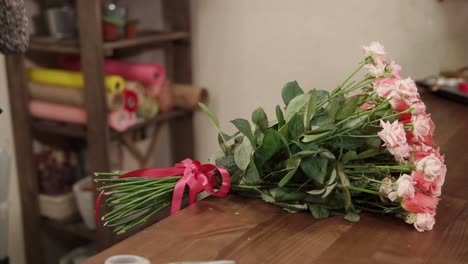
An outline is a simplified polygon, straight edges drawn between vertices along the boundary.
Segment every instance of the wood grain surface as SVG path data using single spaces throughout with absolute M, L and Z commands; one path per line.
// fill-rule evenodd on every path
M 363 214 L 360 222 L 351 224 L 339 216 L 317 221 L 307 213 L 290 214 L 275 206 L 257 200 L 253 200 L 232 195 L 222 198 L 207 198 L 156 224 L 87 260 L 86 264 L 103 263 L 107 257 L 120 254 L 132 254 L 147 257 L 153 264 L 187 260 L 235 260 L 241 264 L 252 263 L 468 263 L 468 157 L 467 153 L 468 129 L 468 107 L 430 95 L 424 95 L 424 99 L 437 126 L 436 139 L 446 157 L 448 172 L 446 184 L 436 218 L 437 222 L 434 231 L 419 233 L 411 226 L 398 219 L 386 216 Z

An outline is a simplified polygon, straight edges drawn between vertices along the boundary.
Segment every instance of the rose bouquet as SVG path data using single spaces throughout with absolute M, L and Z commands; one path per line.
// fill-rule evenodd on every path
M 98 210 L 103 195 L 108 197 L 103 204 L 111 209 L 100 220 L 116 232 L 121 233 L 141 224 L 158 212 L 171 205 L 171 213 L 177 212 L 184 197 L 188 195 L 190 204 L 194 202 L 196 193 L 204 190 L 213 195 L 222 196 L 229 192 L 263 200 L 281 207 L 288 212 L 310 211 L 313 217 L 320 219 L 335 215 L 343 215 L 346 220 L 354 222 L 359 220 L 359 213 L 363 211 L 397 216 L 412 224 L 419 231 L 431 230 L 435 222 L 434 218 L 446 172 L 444 160 L 433 140 L 434 125 L 418 93 L 415 83 L 409 78 L 403 79 L 400 74 L 402 68 L 393 61 L 389 60 L 382 45 L 373 41 L 369 46 L 364 46 L 365 58 L 351 75 L 333 91 L 317 90 L 303 91 L 297 82 L 289 82 L 282 89 L 283 106 L 277 106 L 274 118 L 268 117 L 261 107 L 252 112 L 251 123 L 244 118 L 231 121 L 238 131 L 231 136 L 222 132 L 217 118 L 205 105 L 200 104 L 218 130 L 218 141 L 222 151 L 212 156 L 212 161 L 217 165 L 203 164 L 187 159 L 171 168 L 139 170 L 127 173 L 96 173 L 98 182 L 103 183 L 96 207 Z M 367 71 L 361 79 L 353 80 L 363 70 Z

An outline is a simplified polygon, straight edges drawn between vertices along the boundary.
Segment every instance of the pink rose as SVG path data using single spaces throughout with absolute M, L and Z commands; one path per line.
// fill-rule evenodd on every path
M 388 147 L 396 147 L 401 145 L 405 145 L 407 143 L 406 136 L 406 135 L 403 124 L 402 124 L 397 120 L 392 123 L 388 121 L 384 122 L 383 120 L 380 120 L 380 125 L 383 129 L 378 133 L 379 137 L 386 143 L 384 145 Z
M 396 89 L 395 82 L 396 84 L 397 79 L 393 78 L 380 78 L 375 81 L 374 81 L 373 85 L 374 89 L 380 97 L 387 99 Z
M 406 211 L 413 213 L 428 213 L 435 214 L 435 212 L 439 199 L 436 197 L 431 196 L 424 194 L 420 192 L 416 192 L 415 191 L 413 199 L 408 197 L 403 199 L 402 206 Z
M 374 59 L 378 58 L 380 59 L 384 59 L 386 55 L 385 47 L 378 42 L 372 42 L 367 46 L 362 46 L 363 49 L 365 53 L 366 58 L 367 57 L 371 56 Z
M 393 76 L 397 78 L 401 78 L 401 65 L 397 64 L 396 62 L 392 60 L 388 66 L 387 67 L 387 68 Z
M 426 180 L 423 173 L 416 171 L 412 171 L 412 176 L 416 184 L 415 186 L 422 191 L 431 194 L 435 196 L 440 196 L 441 194 L 441 188 L 443 184 L 445 178 L 444 176 L 441 180 L 437 179 L 436 180 L 431 182 Z
M 413 141 L 418 142 L 425 142 L 429 140 L 429 137 L 432 137 L 435 127 L 434 123 L 433 122 L 430 117 L 430 114 L 422 114 L 420 115 L 413 115 L 411 121 L 413 125 Z
M 435 223 L 435 219 L 434 214 L 426 213 L 419 213 L 417 214 L 411 214 L 407 217 L 406 222 L 414 225 L 415 229 L 420 232 L 422 232 L 432 230 Z
M 373 62 L 370 64 L 365 65 L 365 68 L 368 69 L 370 75 L 374 76 L 375 77 L 380 77 L 384 75 L 386 68 L 387 62 L 386 53 L 384 48 L 380 43 L 376 42 L 372 42 L 367 46 L 363 46 L 363 49 L 366 57 L 372 57 Z
M 416 161 L 415 166 L 416 164 L 416 170 L 420 172 L 424 173 L 424 177 L 427 181 L 431 182 L 435 181 L 438 177 L 443 177 L 445 180 L 445 175 L 447 171 L 446 165 L 444 163 L 441 159 L 439 153 L 439 157 L 434 153 L 430 153 L 430 154 Z
M 395 157 L 396 161 L 401 162 L 403 162 L 405 158 L 409 157 L 410 155 L 410 148 L 408 144 L 406 143 L 395 147 L 388 147 L 389 152 Z
M 379 59 L 374 59 L 374 63 L 365 65 L 364 68 L 366 68 L 371 76 L 373 76 L 377 78 L 383 76 L 385 72 L 386 64 L 385 66 L 384 62 Z
M 388 194 L 388 198 L 392 201 L 393 201 L 400 197 L 407 197 L 412 198 L 414 197 L 415 189 L 414 187 L 415 183 L 412 177 L 406 174 L 401 175 L 396 182 L 397 187 L 396 191 L 394 191 Z
M 390 102 L 390 103 L 393 109 L 397 112 L 402 112 L 408 109 L 411 106 L 404 100 L 399 98 L 398 96 L 393 96 L 394 95 L 395 95 L 395 92 L 392 96 Z
M 396 84 L 396 91 L 399 96 L 398 100 L 399 99 L 406 101 L 404 102 L 410 105 L 414 102 L 418 101 L 419 99 L 419 94 L 416 85 L 412 79 L 410 78 L 405 78 L 407 79 L 399 80 Z
M 429 153 L 426 156 L 429 155 L 430 152 L 432 152 L 435 150 L 432 147 L 427 145 L 422 142 L 415 142 L 410 145 L 410 149 L 413 153 L 414 152 Z
M 383 179 L 379 189 L 379 192 L 387 195 L 388 197 L 388 194 L 394 191 L 393 187 L 392 186 L 393 182 L 391 178 L 386 177 L 386 178 Z
M 413 107 L 412 114 L 419 115 L 424 114 L 426 110 L 426 107 L 423 101 L 419 99 L 411 104 L 412 109 Z

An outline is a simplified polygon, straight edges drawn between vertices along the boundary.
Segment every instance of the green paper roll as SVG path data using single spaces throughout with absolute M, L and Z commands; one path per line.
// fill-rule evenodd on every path
M 30 81 L 40 83 L 74 88 L 83 89 L 84 85 L 84 80 L 82 72 L 77 72 L 60 70 L 43 68 L 33 68 L 26 71 Z M 115 75 L 105 75 L 105 87 L 108 92 L 113 93 L 120 93 L 124 90 L 125 82 L 123 78 L 119 76 Z
M 81 107 L 85 107 L 85 98 L 84 91 L 79 89 L 75 89 L 68 87 L 62 87 L 44 84 L 29 82 L 28 86 L 31 98 L 54 103 Z M 124 99 L 122 93 L 106 93 L 106 100 L 108 108 L 111 111 L 122 109 L 124 104 Z

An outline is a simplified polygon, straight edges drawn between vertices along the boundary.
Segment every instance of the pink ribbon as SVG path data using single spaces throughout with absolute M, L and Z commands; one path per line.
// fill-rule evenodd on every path
M 186 159 L 176 164 L 174 167 L 164 168 L 151 168 L 135 170 L 119 176 L 119 178 L 135 177 L 150 178 L 162 178 L 174 176 L 182 176 L 176 184 L 173 193 L 171 208 L 171 215 L 177 213 L 181 209 L 184 191 L 186 186 L 189 186 L 189 205 L 195 204 L 196 195 L 204 190 L 209 194 L 218 197 L 223 197 L 229 192 L 230 184 L 230 177 L 228 171 L 222 167 L 209 164 L 202 164 L 198 161 L 189 159 Z M 101 192 L 96 201 L 95 214 L 97 222 L 99 221 L 99 206 L 102 198 L 103 192 Z M 221 186 L 217 186 L 215 174 L 216 169 L 220 172 L 222 180 Z M 213 189 L 218 187 L 218 192 Z

